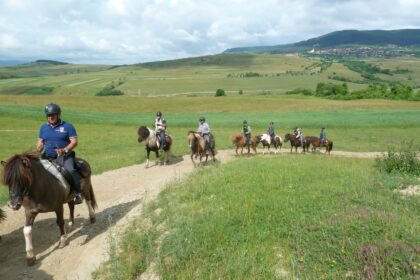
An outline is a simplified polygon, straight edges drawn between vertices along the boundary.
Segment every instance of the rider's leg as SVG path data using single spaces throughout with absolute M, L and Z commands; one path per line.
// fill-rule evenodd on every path
M 161 145 L 160 146 L 161 150 L 162 149 L 164 148 L 166 144 L 165 139 L 165 132 L 164 130 L 160 130 L 159 132 Z
M 80 185 L 81 177 L 79 173 L 75 168 L 74 157 L 70 156 L 64 158 L 64 167 L 72 176 L 73 177 L 75 197 L 74 202 L 75 204 L 79 204 L 83 202 L 83 199 L 81 193 L 81 187 Z

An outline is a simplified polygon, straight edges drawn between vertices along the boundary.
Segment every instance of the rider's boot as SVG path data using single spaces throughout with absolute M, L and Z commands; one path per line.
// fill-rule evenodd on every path
M 80 204 L 83 202 L 83 198 L 81 192 L 80 179 L 80 175 L 77 171 L 72 173 L 74 180 L 74 191 L 75 193 L 74 204 Z

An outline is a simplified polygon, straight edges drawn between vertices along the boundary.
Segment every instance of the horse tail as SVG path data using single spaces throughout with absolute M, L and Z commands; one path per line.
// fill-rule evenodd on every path
M 84 197 L 86 198 L 86 200 L 91 202 L 91 206 L 95 209 L 98 207 L 97 203 L 93 189 L 91 179 L 91 177 L 89 176 L 83 180 L 84 182 L 84 187 L 82 188 Z
M 331 141 L 329 142 L 329 146 L 328 149 L 329 147 L 329 152 L 332 150 L 333 146 L 333 141 Z
M 1 209 L 0 210 L 0 222 L 6 218 L 6 216 L 5 212 Z

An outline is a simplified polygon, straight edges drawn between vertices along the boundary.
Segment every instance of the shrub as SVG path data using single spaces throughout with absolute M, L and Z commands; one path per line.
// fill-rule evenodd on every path
M 290 91 L 288 91 L 284 94 L 290 95 L 297 94 L 302 94 L 308 96 L 314 95 L 314 92 L 312 90 L 303 88 L 297 88 Z
M 226 96 L 225 91 L 222 89 L 217 89 L 215 96 L 217 97 L 222 96 Z
M 111 86 L 107 86 L 97 93 L 96 96 L 115 96 L 124 95 L 124 93 L 122 91 L 114 89 L 114 87 L 112 84 Z
M 238 92 L 239 95 L 242 95 L 243 94 L 243 90 L 241 88 Z
M 396 172 L 399 173 L 415 175 L 420 175 L 420 161 L 417 157 L 419 153 L 413 147 L 412 143 L 402 143 L 401 146 L 402 147 L 399 152 L 389 151 L 385 156 L 381 158 L 377 158 L 375 165 L 377 169 L 383 172 L 392 173 Z

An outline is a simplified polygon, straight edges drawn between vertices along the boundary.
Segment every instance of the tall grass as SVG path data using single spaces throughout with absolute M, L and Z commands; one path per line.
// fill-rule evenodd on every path
M 384 157 L 376 159 L 376 167 L 381 171 L 389 173 L 399 173 L 420 176 L 420 159 L 418 158 L 419 154 L 419 148 L 414 146 L 413 147 L 413 142 L 403 142 L 397 152 L 389 150 Z
M 131 273 L 122 278 L 127 279 L 140 275 L 152 262 L 156 263 L 157 273 L 164 279 L 295 279 L 355 279 L 366 278 L 370 275 L 377 279 L 413 279 L 419 276 L 418 259 L 420 201 L 419 197 L 403 200 L 382 184 L 373 166 L 374 161 L 314 157 L 287 156 L 280 158 L 261 158 L 237 161 L 226 165 L 199 170 L 193 176 L 163 192 L 157 201 L 149 206 L 148 214 L 131 227 L 122 240 L 121 252 L 115 260 L 120 267 Z M 153 226 L 146 228 L 137 227 L 145 219 L 152 222 Z M 139 250 L 148 244 L 154 247 L 145 251 Z

